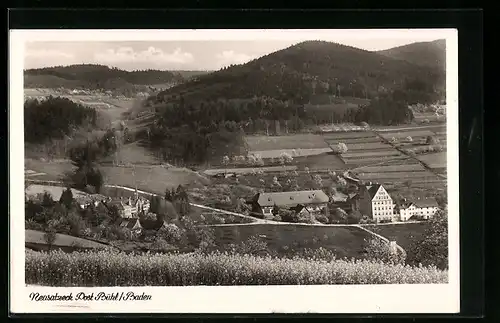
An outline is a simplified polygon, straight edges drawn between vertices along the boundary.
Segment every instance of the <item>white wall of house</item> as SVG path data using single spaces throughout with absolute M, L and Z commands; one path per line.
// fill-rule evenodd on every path
M 273 207 L 262 207 L 262 211 L 264 215 L 273 215 L 272 213 Z
M 372 200 L 372 211 L 373 219 L 378 221 L 383 220 L 392 220 L 394 217 L 394 204 L 392 199 L 385 189 L 381 185 L 379 189 L 375 195 Z
M 326 208 L 326 204 L 321 204 L 317 205 L 309 205 L 305 207 L 311 214 L 317 214 L 323 212 L 324 212 L 325 208 Z
M 420 208 L 412 204 L 411 206 L 405 209 L 401 209 L 400 212 L 400 220 L 402 221 L 406 221 L 414 215 L 419 216 L 425 219 L 428 219 L 435 215 L 435 214 L 438 210 L 438 207 L 424 207 Z

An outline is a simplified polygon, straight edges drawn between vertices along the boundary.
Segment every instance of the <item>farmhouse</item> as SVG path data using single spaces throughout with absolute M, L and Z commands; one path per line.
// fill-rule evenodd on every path
M 358 209 L 358 196 L 356 193 L 352 193 L 346 194 L 339 192 L 337 192 L 331 196 L 330 199 L 331 206 L 334 208 L 339 208 L 349 213 L 350 211 Z
M 360 186 L 360 190 L 357 196 L 353 197 L 352 200 L 356 201 L 355 208 L 360 211 L 362 215 L 365 215 L 378 222 L 382 220 L 388 220 L 392 221 L 394 217 L 394 204 L 392 199 L 385 189 L 381 184 L 374 184 L 372 185 L 366 185 Z
M 438 211 L 439 207 L 435 199 L 433 198 L 426 198 L 422 199 L 418 199 L 414 201 L 406 201 L 396 207 L 396 211 L 399 211 L 399 216 L 401 221 L 407 221 L 412 218 L 417 219 L 428 219 L 434 215 Z
M 306 211 L 310 213 L 315 214 L 322 212 L 327 212 L 327 206 L 329 199 L 327 195 L 321 190 L 316 190 L 312 191 L 296 191 L 284 192 L 262 193 L 256 194 L 250 202 L 252 208 L 252 212 L 267 215 L 272 215 L 272 213 L 274 206 L 290 209 L 295 211 L 304 212 Z
M 120 217 L 125 218 L 133 218 L 137 217 L 140 212 L 147 214 L 149 210 L 150 206 L 150 201 L 142 197 L 139 197 L 137 193 L 134 198 L 130 197 L 125 200 L 121 197 L 120 200 L 115 200 L 108 203 L 108 207 L 113 205 L 117 207 Z

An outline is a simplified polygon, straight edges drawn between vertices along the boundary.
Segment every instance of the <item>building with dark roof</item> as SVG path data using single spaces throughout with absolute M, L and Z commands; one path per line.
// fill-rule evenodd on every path
M 143 229 L 141 224 L 138 218 L 123 218 L 118 220 L 118 226 L 124 228 L 126 228 L 130 230 L 135 233 L 140 233 L 142 230 Z
M 311 213 L 316 213 L 325 211 L 327 207 L 329 200 L 328 196 L 321 190 L 313 190 L 309 191 L 299 191 L 279 192 L 257 193 L 250 202 L 252 208 L 252 212 L 267 215 L 273 215 L 272 212 L 274 207 L 283 208 L 291 210 L 305 209 Z

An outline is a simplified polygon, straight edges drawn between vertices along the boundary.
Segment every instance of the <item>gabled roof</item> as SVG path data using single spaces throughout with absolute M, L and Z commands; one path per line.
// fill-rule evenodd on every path
M 373 185 L 366 186 L 366 188 L 368 192 L 371 199 L 373 199 L 376 194 L 381 186 L 383 186 L 380 184 L 371 184 Z
M 438 207 L 438 204 L 435 198 L 425 198 L 421 199 L 418 199 L 413 201 L 413 202 L 416 206 L 421 208 L 428 207 Z
M 284 192 L 264 193 L 260 193 L 255 196 L 254 201 L 258 203 L 261 206 L 293 206 L 299 204 L 320 204 L 327 203 L 329 200 L 328 196 L 321 190 L 314 190 L 310 191 L 296 191 Z
M 433 198 L 421 198 L 423 199 L 418 199 L 401 203 L 399 207 L 401 209 L 406 209 L 412 206 L 413 205 L 417 208 L 435 207 L 439 207 L 437 201 Z
M 345 194 L 340 192 L 336 192 L 336 194 L 332 195 L 331 198 L 332 202 L 342 202 L 346 201 L 349 197 L 349 196 Z
M 137 227 L 141 228 L 142 227 L 140 222 L 139 219 L 135 218 L 130 218 L 128 219 L 121 219 L 120 223 L 119 221 L 119 226 L 121 227 L 125 227 L 129 229 L 133 229 Z

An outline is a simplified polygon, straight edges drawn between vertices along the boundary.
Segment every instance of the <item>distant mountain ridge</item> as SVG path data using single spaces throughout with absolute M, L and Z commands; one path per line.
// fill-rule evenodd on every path
M 203 71 L 164 71 L 151 69 L 145 70 L 127 71 L 103 65 L 93 64 L 78 64 L 74 65 L 50 67 L 34 69 L 29 69 L 24 71 L 24 77 L 25 87 L 30 88 L 58 88 L 62 87 L 67 88 L 100 89 L 107 90 L 140 91 L 145 90 L 149 86 L 163 85 L 167 84 L 170 86 L 183 82 L 188 79 L 199 74 L 208 73 Z
M 440 39 L 435 41 L 425 42 L 419 42 L 384 50 L 376 52 L 382 55 L 396 59 L 403 60 L 417 65 L 438 68 L 445 70 L 446 68 L 446 39 Z
M 327 94 L 365 98 L 375 97 L 379 91 L 388 91 L 400 87 L 409 79 L 420 79 L 431 87 L 444 88 L 445 74 L 440 70 L 414 64 L 404 60 L 391 58 L 385 55 L 335 43 L 322 41 L 306 41 L 261 57 L 242 65 L 234 65 L 209 74 L 199 76 L 159 93 L 158 101 L 167 101 L 171 98 L 182 96 L 186 99 L 201 100 L 244 98 L 265 96 L 283 100 L 291 100 L 306 102 L 314 95 Z

